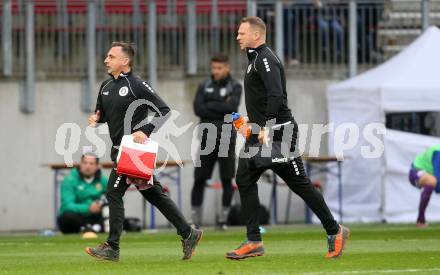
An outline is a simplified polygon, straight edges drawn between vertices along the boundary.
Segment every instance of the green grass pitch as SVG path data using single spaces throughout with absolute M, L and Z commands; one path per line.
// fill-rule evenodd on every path
M 95 260 L 84 252 L 84 248 L 105 240 L 105 235 L 100 235 L 98 240 L 82 240 L 79 235 L 46 237 L 36 236 L 0 236 L 0 274 L 185 274 L 357 274 L 440 274 L 440 225 L 436 224 L 424 229 L 418 229 L 413 225 L 351 225 L 352 234 L 343 257 L 336 260 L 326 260 L 324 256 L 326 251 L 326 237 L 323 230 L 318 226 L 308 226 L 268 227 L 264 239 L 266 252 L 266 256 L 237 261 L 224 259 L 224 253 L 237 247 L 244 238 L 244 228 L 233 228 L 225 232 L 206 230 L 203 238 L 192 260 L 185 262 L 180 260 L 182 255 L 179 238 L 172 230 L 162 230 L 155 234 L 137 233 L 126 234 L 122 236 L 120 262 L 116 263 Z

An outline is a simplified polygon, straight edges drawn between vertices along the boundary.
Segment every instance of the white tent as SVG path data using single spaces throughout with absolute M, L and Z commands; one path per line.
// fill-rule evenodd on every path
M 385 114 L 392 112 L 440 111 L 440 30 L 432 26 L 403 51 L 385 63 L 365 73 L 329 87 L 327 93 L 330 123 L 334 123 L 335 128 L 346 122 L 356 123 L 361 129 L 358 143 L 351 149 L 344 151 L 345 160 L 342 166 L 343 222 L 376 222 L 384 220 L 388 222 L 416 222 L 420 192 L 409 184 L 407 175 L 410 165 L 417 153 L 421 152 L 429 146 L 440 142 L 437 138 L 386 129 L 386 135 L 373 134 L 382 140 L 385 152 L 378 158 L 363 158 L 360 151 L 372 147 L 362 132 L 366 125 L 373 122 L 385 123 Z M 333 213 L 339 215 L 337 180 L 330 178 L 325 191 L 325 197 Z M 433 194 L 427 213 L 427 221 L 440 220 L 440 195 Z M 329 142 L 330 153 L 335 153 L 335 135 L 330 135 Z

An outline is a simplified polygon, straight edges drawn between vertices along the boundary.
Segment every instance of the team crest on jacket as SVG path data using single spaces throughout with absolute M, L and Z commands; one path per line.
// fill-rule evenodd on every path
M 227 93 L 227 89 L 225 88 L 221 88 L 220 91 L 220 95 L 221 97 L 225 97 Z
M 128 87 L 126 86 L 124 86 L 120 88 L 119 91 L 119 95 L 122 96 L 126 96 L 128 93 Z

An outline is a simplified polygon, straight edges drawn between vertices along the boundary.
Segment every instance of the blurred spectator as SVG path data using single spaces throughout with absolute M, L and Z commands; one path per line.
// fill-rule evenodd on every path
M 334 41 L 336 55 L 338 58 L 341 57 L 342 52 L 342 44 L 344 32 L 342 27 L 341 20 L 338 15 L 337 8 L 340 3 L 336 0 L 331 1 L 327 1 L 325 6 L 321 0 L 314 0 L 314 6 L 317 10 L 316 15 L 316 22 L 318 25 L 321 38 L 322 48 L 322 53 L 330 52 L 330 39 L 333 39 Z
M 343 9 L 341 9 L 342 3 L 336 0 L 323 2 L 319 0 L 315 0 L 309 3 L 295 2 L 292 4 L 286 3 L 284 11 L 284 52 L 286 64 L 291 65 L 296 65 L 300 63 L 300 59 L 299 46 L 304 44 L 304 40 L 309 41 L 306 33 L 301 33 L 304 31 L 318 30 L 317 54 L 323 56 L 336 55 L 337 59 L 342 57 L 342 48 L 344 32 L 342 25 L 342 19 L 341 17 Z M 331 43 L 333 40 L 333 47 Z
M 377 38 L 378 38 L 378 29 L 379 23 L 383 15 L 384 11 L 384 5 L 383 1 L 372 1 L 368 3 L 364 2 L 359 2 L 357 6 L 357 13 L 358 11 L 357 19 L 358 61 L 361 63 L 368 63 L 381 61 L 382 57 L 382 53 L 380 51 Z
M 298 45 L 299 42 L 298 39 L 299 36 L 298 33 L 300 26 L 298 23 L 300 22 L 299 13 L 300 10 L 295 7 L 295 4 L 286 4 L 286 5 L 283 11 L 284 29 L 284 57 L 287 65 L 295 65 L 299 64 Z
M 59 211 L 58 224 L 60 231 L 64 233 L 76 233 L 80 232 L 82 228 L 86 230 L 93 228 L 93 231 L 102 231 L 102 206 L 101 197 L 105 194 L 107 183 L 107 178 L 102 175 L 99 166 L 99 159 L 94 153 L 86 153 L 81 157 L 81 161 L 79 167 L 73 169 L 64 179 L 61 185 L 61 206 Z

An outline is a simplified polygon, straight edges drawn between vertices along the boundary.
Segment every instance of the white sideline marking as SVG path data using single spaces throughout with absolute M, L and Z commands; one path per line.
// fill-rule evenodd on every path
M 404 273 L 425 272 L 436 272 L 440 271 L 440 268 L 429 268 L 425 269 L 391 269 L 377 270 L 347 271 L 327 272 L 316 272 L 300 273 L 301 274 L 306 275 L 310 275 L 331 274 L 364 274 L 385 273 Z

